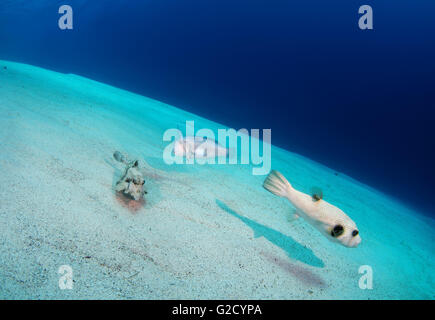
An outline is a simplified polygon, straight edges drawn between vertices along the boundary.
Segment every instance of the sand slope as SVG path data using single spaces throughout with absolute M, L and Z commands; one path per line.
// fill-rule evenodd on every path
M 82 298 L 199 299 L 347 299 L 434 298 L 434 221 L 409 210 L 378 192 L 296 154 L 272 147 L 272 166 L 286 175 L 296 188 L 306 192 L 314 185 L 323 188 L 326 200 L 342 208 L 357 222 L 363 241 L 358 249 L 348 249 L 329 242 L 301 219 L 291 223 L 287 220 L 292 210 L 289 204 L 262 189 L 263 176 L 253 176 L 248 165 L 167 166 L 162 162 L 162 152 L 167 143 L 162 141 L 163 132 L 187 120 L 195 120 L 196 127 L 219 128 L 224 126 L 156 101 L 74 75 L 62 74 L 22 64 L 0 61 L 0 299 L 77 299 Z M 113 186 L 122 169 L 111 157 L 116 149 L 139 159 L 147 172 L 146 185 L 148 193 L 145 206 L 137 211 L 130 210 L 114 195 Z M 371 265 L 374 273 L 373 290 L 361 290 L 358 286 L 360 265 Z M 73 267 L 73 290 L 60 290 L 58 269 L 62 264 Z

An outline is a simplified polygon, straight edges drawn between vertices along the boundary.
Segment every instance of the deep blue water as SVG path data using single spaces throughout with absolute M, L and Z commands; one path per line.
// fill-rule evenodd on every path
M 63 72 L 74 73 L 148 96 L 190 111 L 234 128 L 272 128 L 272 143 L 308 157 L 347 174 L 432 215 L 435 174 L 435 134 L 433 128 L 435 116 L 435 6 L 434 0 L 397 1 L 336 1 L 309 0 L 301 1 L 207 0 L 111 1 L 107 0 L 77 1 L 2 1 L 0 5 L 0 59 L 22 62 Z M 74 31 L 61 31 L 58 27 L 58 9 L 61 4 L 70 4 L 74 10 Z M 362 31 L 358 28 L 358 7 L 364 4 L 372 5 L 374 12 L 374 30 Z

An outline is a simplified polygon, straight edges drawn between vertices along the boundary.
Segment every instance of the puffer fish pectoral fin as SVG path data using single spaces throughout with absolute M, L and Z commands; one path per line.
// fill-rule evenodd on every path
M 289 221 L 287 222 L 292 222 L 300 218 L 300 213 L 295 209 L 292 214 L 288 216 L 287 220 Z

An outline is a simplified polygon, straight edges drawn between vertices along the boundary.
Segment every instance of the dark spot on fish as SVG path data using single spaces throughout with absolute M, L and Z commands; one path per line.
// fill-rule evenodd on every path
M 316 187 L 314 187 L 311 189 L 311 193 L 313 201 L 316 202 L 322 199 L 323 199 L 323 192 L 320 188 Z
M 352 233 L 353 238 L 354 237 L 358 235 L 359 233 L 359 231 L 357 230 L 353 230 Z
M 320 196 L 316 194 L 315 194 L 312 196 L 315 201 L 317 201 L 321 200 Z
M 338 225 L 334 226 L 334 227 L 331 232 L 331 236 L 333 237 L 337 237 L 343 234 L 344 233 L 344 229 L 342 225 Z

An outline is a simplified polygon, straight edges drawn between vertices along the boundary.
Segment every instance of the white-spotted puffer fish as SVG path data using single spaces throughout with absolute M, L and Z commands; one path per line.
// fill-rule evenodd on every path
M 176 141 L 174 145 L 174 154 L 177 156 L 183 156 L 189 159 L 196 158 L 202 158 L 202 159 L 218 157 L 224 157 L 228 155 L 228 149 L 222 146 L 214 140 L 209 138 L 196 136 L 187 136 Z
M 264 182 L 263 187 L 267 190 L 276 195 L 288 199 L 296 209 L 295 217 L 300 216 L 323 234 L 329 240 L 352 248 L 356 247 L 360 244 L 361 240 L 358 229 L 354 221 L 349 218 L 343 211 L 322 199 L 317 195 L 310 196 L 293 188 L 283 175 L 273 169 Z

